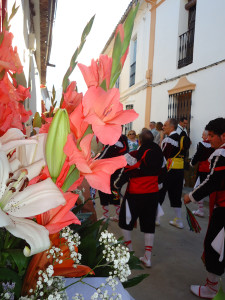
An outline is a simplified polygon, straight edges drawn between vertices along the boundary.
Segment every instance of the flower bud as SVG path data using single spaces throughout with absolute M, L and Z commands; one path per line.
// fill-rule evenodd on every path
M 70 133 L 70 127 L 68 114 L 66 110 L 64 109 L 59 109 L 56 113 L 53 119 L 49 129 L 46 144 L 46 159 L 49 171 L 50 174 L 54 182 L 55 182 L 60 173 L 66 158 L 66 156 L 63 150 L 64 147 L 66 143 L 68 134 Z

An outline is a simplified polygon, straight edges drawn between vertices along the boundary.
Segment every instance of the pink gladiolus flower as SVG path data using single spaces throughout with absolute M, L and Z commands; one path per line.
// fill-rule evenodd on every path
M 109 88 L 110 78 L 111 77 L 112 59 L 106 55 L 100 55 L 99 59 L 95 61 L 96 60 L 92 59 L 91 64 L 92 65 L 88 67 L 82 64 L 77 64 L 80 69 L 83 75 L 85 81 L 88 87 L 88 88 L 92 86 L 100 86 L 105 79 L 106 81 L 106 85 L 107 89 Z
M 16 90 L 18 95 L 20 99 L 20 101 L 23 101 L 27 99 L 27 98 L 31 98 L 30 91 L 29 93 L 30 88 L 25 88 L 24 86 L 20 85 L 19 84 Z
M 89 124 L 85 121 L 83 113 L 83 108 L 82 103 L 80 103 L 69 116 L 70 124 L 70 128 L 74 135 L 76 139 L 80 139 L 84 134 L 87 129 Z
M 37 221 L 38 224 L 42 225 L 48 230 L 50 234 L 53 234 L 58 232 L 65 227 L 73 223 L 74 224 L 79 224 L 80 226 L 80 221 L 72 211 L 70 211 L 74 206 L 78 198 L 78 195 L 71 193 L 65 193 L 63 194 L 65 201 L 66 199 L 66 203 L 65 205 L 61 205 L 42 214 L 35 217 Z
M 111 194 L 110 185 L 110 180 L 111 174 L 113 174 L 117 169 L 122 168 L 127 164 L 124 156 L 115 157 L 106 159 L 94 160 L 91 156 L 91 141 L 94 134 L 88 134 L 81 140 L 80 145 L 81 150 L 77 149 L 76 143 L 72 134 L 69 134 L 67 140 L 67 142 L 64 148 L 64 151 L 69 158 L 70 165 L 75 164 L 78 169 L 82 175 L 86 178 L 90 186 L 103 192 Z
M 31 111 L 26 111 L 21 102 L 24 101 L 27 96 L 30 96 L 29 90 L 24 88 L 22 90 L 21 85 L 16 89 L 10 81 L 8 77 L 7 72 L 3 78 L 0 82 L 0 100 L 1 98 L 0 107 L 0 136 L 4 134 L 9 128 L 17 128 L 21 130 L 23 129 L 22 123 L 27 121 L 32 113 Z
M 131 122 L 136 119 L 138 115 L 133 109 L 129 110 L 123 110 L 123 105 L 119 102 L 120 97 L 119 90 L 115 88 L 111 89 L 106 92 L 102 88 L 98 87 L 90 87 L 86 93 L 83 99 L 83 110 L 86 122 L 92 125 L 92 129 L 94 133 L 101 142 L 106 145 L 107 144 L 112 145 L 116 143 L 121 135 L 122 131 L 121 125 Z
M 46 123 L 42 125 L 42 126 L 39 131 L 39 133 L 48 133 L 49 128 L 51 124 L 53 117 L 46 118 L 44 114 L 42 114 L 42 120 L 43 118 Z
M 3 32 L 4 38 L 3 36 L 3 40 L 0 46 L 0 72 L 5 69 L 7 72 L 10 71 L 14 73 L 21 73 L 23 70 L 17 51 L 17 47 L 16 46 L 13 50 L 12 44 L 13 34 L 9 32 L 4 30 Z
M 83 94 L 81 93 L 77 93 L 76 88 L 76 82 L 74 81 L 70 83 L 70 84 L 67 88 L 67 89 L 65 93 L 63 93 L 64 97 L 64 100 L 62 104 L 61 108 L 65 108 L 67 110 L 68 114 L 71 114 L 76 107 L 81 103 L 83 96 Z
M 63 228 L 71 224 L 80 224 L 80 222 L 76 216 L 71 210 L 74 206 L 78 198 L 78 195 L 68 192 L 64 193 L 61 189 L 67 174 L 69 170 L 69 165 L 68 160 L 66 160 L 59 176 L 56 181 L 56 185 L 59 189 L 63 195 L 63 196 L 66 201 L 66 205 L 61 205 L 42 214 L 36 216 L 37 223 L 44 226 L 49 232 L 51 234 L 59 232 Z M 41 173 L 30 181 L 29 185 L 37 184 L 35 183 L 48 179 L 46 178 L 51 178 L 48 170 L 47 165 L 41 172 Z M 73 185 L 73 190 L 77 188 L 81 182 L 80 177 Z M 71 188 L 68 190 L 71 190 L 72 186 Z

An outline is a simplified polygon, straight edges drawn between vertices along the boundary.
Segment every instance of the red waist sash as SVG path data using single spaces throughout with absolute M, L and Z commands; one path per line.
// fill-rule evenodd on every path
M 130 194 L 142 194 L 158 192 L 158 176 L 146 176 L 144 177 L 140 177 L 130 178 L 130 179 L 127 190 Z
M 201 172 L 205 172 L 209 173 L 210 169 L 210 165 L 208 160 L 203 161 L 199 162 L 199 166 L 198 171 Z

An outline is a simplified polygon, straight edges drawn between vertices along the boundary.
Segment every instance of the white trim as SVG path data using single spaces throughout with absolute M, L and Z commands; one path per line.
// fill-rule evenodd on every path
M 166 137 L 162 142 L 161 147 L 163 151 L 164 149 L 165 148 L 167 143 L 171 144 L 176 147 L 179 148 L 179 146 L 178 142 L 169 137 Z M 165 143 L 165 147 L 164 145 Z
M 192 193 L 194 192 L 190 192 L 189 195 L 190 200 L 194 203 L 197 203 L 197 201 L 193 198 Z
M 225 144 L 223 144 L 220 148 L 216 149 L 211 155 L 208 160 L 209 160 L 210 163 L 211 161 L 212 160 L 214 156 L 221 156 L 225 157 L 225 148 L 222 147 L 225 147 Z
M 211 144 L 203 141 L 199 142 L 205 147 L 207 148 L 211 148 Z

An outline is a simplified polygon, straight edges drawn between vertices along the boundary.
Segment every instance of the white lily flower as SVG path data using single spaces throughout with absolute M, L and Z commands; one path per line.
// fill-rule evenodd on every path
M 30 137 L 28 140 L 32 143 L 28 143 L 23 146 L 19 147 L 16 152 L 16 158 L 17 160 L 18 158 L 21 163 L 21 165 L 25 167 L 34 163 L 40 160 L 44 160 L 44 165 L 46 165 L 45 160 L 45 147 L 47 136 L 46 132 L 42 134 L 40 134 Z
M 12 174 L 8 160 L 5 152 L 0 151 L 0 227 L 4 227 L 12 234 L 20 238 L 25 239 L 30 246 L 30 253 L 24 250 L 24 254 L 29 256 L 48 249 L 50 244 L 49 237 L 49 232 L 42 226 L 29 219 L 25 219 L 45 212 L 60 205 L 65 205 L 65 200 L 62 194 L 50 178 L 43 181 L 27 187 L 28 182 L 27 173 L 30 172 L 26 170 L 16 171 L 17 176 Z M 35 163 L 32 168 L 31 166 L 30 169 L 35 168 Z
M 21 131 L 19 129 L 15 128 L 10 128 L 4 135 L 0 137 L 0 149 L 6 153 L 7 154 L 14 149 L 17 148 L 22 145 L 34 144 L 38 144 L 36 140 L 29 139 L 25 139 L 25 137 Z
M 25 135 L 17 128 L 10 128 L 0 139 L 0 150 L 4 151 L 7 155 L 11 151 L 16 150 L 12 157 L 9 160 L 11 171 L 16 175 L 21 172 L 24 167 L 29 171 L 27 176 L 29 180 L 33 178 L 38 175 L 46 164 L 45 157 L 45 146 L 47 134 L 40 134 L 32 137 L 28 139 L 25 139 Z

